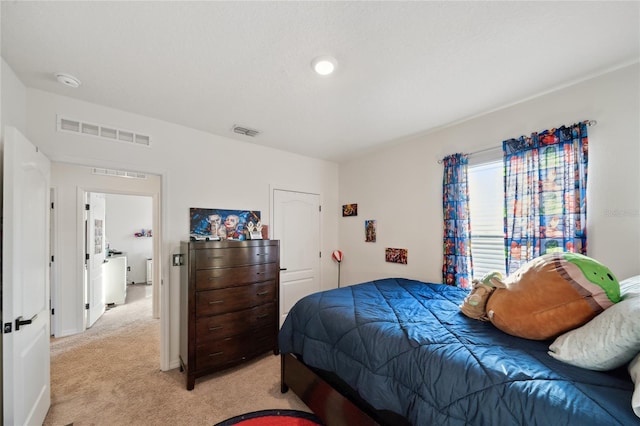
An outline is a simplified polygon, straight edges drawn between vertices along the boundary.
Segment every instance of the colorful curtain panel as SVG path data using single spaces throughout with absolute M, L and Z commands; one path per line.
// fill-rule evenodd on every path
M 467 165 L 468 161 L 466 155 L 456 154 L 444 158 L 443 197 L 444 227 L 444 240 L 443 283 L 469 289 L 472 275 L 472 259 L 470 245 L 470 230 L 468 196 Z
M 505 169 L 505 233 L 506 267 L 508 275 L 523 264 L 545 253 L 566 251 L 586 254 L 586 216 L 587 212 L 586 197 L 588 150 L 587 123 L 583 122 L 569 127 L 562 127 L 503 142 Z

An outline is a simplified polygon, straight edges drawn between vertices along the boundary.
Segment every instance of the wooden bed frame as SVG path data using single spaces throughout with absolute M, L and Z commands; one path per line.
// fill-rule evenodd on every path
M 376 410 L 359 396 L 357 392 L 348 386 L 334 374 L 308 366 L 303 362 L 301 357 L 291 354 L 281 354 L 281 392 L 285 393 L 290 389 L 328 426 L 368 426 L 379 425 L 400 426 L 411 425 L 408 420 L 395 412 Z

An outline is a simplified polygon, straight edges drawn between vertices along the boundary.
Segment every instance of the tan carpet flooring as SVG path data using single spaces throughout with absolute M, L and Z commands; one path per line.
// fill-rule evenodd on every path
M 159 370 L 160 322 L 151 317 L 151 287 L 137 284 L 128 287 L 126 304 L 109 309 L 90 329 L 79 335 L 51 339 L 51 383 L 52 403 L 44 424 L 53 425 L 211 425 L 231 417 L 248 412 L 266 409 L 293 409 L 310 411 L 293 392 L 280 393 L 280 358 L 269 353 L 241 366 L 198 379 L 194 391 L 187 391 L 185 375 L 177 369 L 165 372 Z

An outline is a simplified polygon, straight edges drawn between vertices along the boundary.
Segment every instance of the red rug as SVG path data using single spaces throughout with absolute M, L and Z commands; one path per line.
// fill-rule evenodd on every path
M 322 425 L 322 422 L 313 414 L 306 412 L 294 410 L 263 410 L 244 414 L 229 419 L 214 425 L 217 426 L 229 426 L 233 425 L 238 426 L 311 426 Z

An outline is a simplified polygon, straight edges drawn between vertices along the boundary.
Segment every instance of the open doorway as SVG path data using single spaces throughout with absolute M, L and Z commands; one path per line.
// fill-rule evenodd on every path
M 127 232 L 135 244 L 152 244 L 152 255 L 140 254 L 144 259 L 132 266 L 131 271 L 127 271 L 126 283 L 141 281 L 146 283 L 147 275 L 147 257 L 152 259 L 149 263 L 151 283 L 152 317 L 159 319 L 160 335 L 160 370 L 168 370 L 168 330 L 164 304 L 161 304 L 162 281 L 161 242 L 162 238 L 161 219 L 161 193 L 162 179 L 159 175 L 136 173 L 134 178 L 129 178 L 115 170 L 101 169 L 91 167 L 52 162 L 51 182 L 55 193 L 55 232 L 52 256 L 55 260 L 53 269 L 55 277 L 52 278 L 52 310 L 55 310 L 52 323 L 52 335 L 56 338 L 82 334 L 85 330 L 86 310 L 84 281 L 86 252 L 85 231 L 86 198 L 88 193 L 100 193 L 116 197 L 132 196 L 151 201 L 152 220 L 150 225 L 132 222 Z M 152 238 L 146 237 L 138 238 L 133 234 L 140 233 L 143 228 L 151 230 Z M 124 246 L 119 247 L 116 243 L 109 241 L 109 250 L 124 251 L 128 249 Z M 122 214 L 132 216 L 133 212 L 124 206 Z
M 85 233 L 85 266 L 86 270 L 84 283 L 86 307 L 85 323 L 87 328 L 100 326 L 105 323 L 98 320 L 105 314 L 114 315 L 112 311 L 134 302 L 140 314 L 152 316 L 153 286 L 153 199 L 149 196 L 88 192 L 86 196 Z

